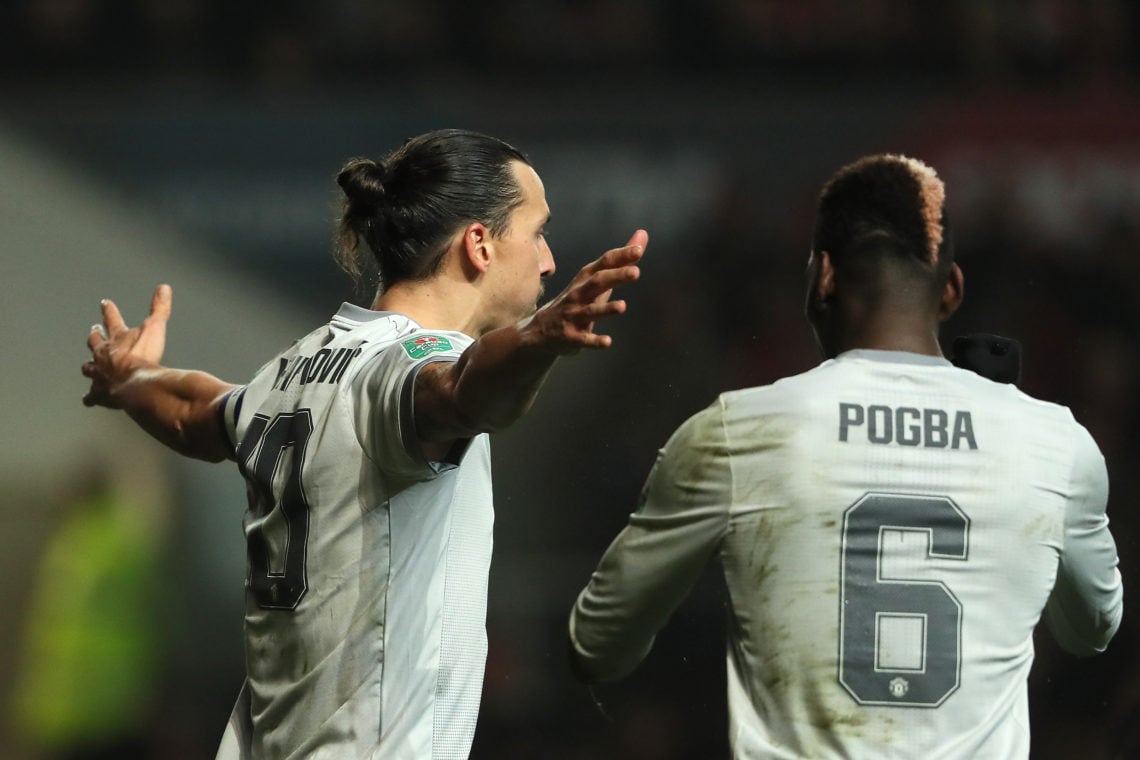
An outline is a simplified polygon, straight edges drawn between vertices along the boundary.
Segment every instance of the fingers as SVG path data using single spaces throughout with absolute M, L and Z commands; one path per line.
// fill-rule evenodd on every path
M 161 284 L 157 286 L 152 298 L 149 319 L 165 322 L 169 319 L 172 307 L 172 290 L 170 286 L 166 284 Z
M 582 307 L 574 312 L 573 316 L 575 320 L 592 322 L 609 316 L 618 315 L 624 313 L 626 309 L 626 301 L 606 301 L 602 302 L 591 303 Z
M 624 300 L 610 301 L 610 295 L 615 288 L 640 278 L 639 262 L 648 243 L 648 234 L 639 228 L 630 238 L 626 246 L 609 250 L 599 258 L 582 268 L 563 292 L 539 311 L 531 322 L 546 341 L 556 344 L 562 353 L 573 353 L 582 348 L 602 349 L 612 346 L 612 337 L 593 332 L 594 325 L 598 320 L 625 313 L 627 306 Z
M 82 399 L 84 405 L 89 407 L 99 405 L 99 401 L 100 395 L 97 389 L 98 383 L 97 379 L 98 375 L 94 361 L 88 361 L 83 364 L 81 370 L 83 375 L 93 381 L 91 387 Z
M 624 266 L 635 263 L 643 256 L 648 240 L 648 234 L 643 230 L 638 230 L 633 235 L 625 247 L 612 249 L 608 251 L 600 257 L 583 268 L 582 272 L 589 275 L 608 269 Z
M 566 333 L 567 340 L 577 348 L 600 349 L 607 348 L 612 345 L 612 338 L 607 335 L 594 333 L 593 328 L 596 321 L 612 316 L 624 313 L 626 309 L 626 301 L 607 301 L 588 304 L 574 309 L 572 314 L 567 315 L 566 320 L 570 328 Z
M 101 405 L 105 405 L 100 401 L 101 395 L 97 391 L 93 384 L 91 389 L 83 396 L 82 401 L 83 405 L 89 407 Z
M 635 231 L 626 245 L 626 247 L 640 247 L 643 251 L 648 243 L 648 234 L 644 229 L 640 229 Z
M 611 336 L 592 333 L 589 333 L 584 335 L 581 341 L 581 346 L 590 349 L 603 349 L 612 346 L 612 340 Z
M 588 266 L 589 274 L 595 274 L 602 271 L 613 269 L 633 264 L 639 261 L 645 250 L 639 246 L 628 246 L 608 251 Z
M 630 265 L 615 269 L 607 269 L 594 274 L 579 285 L 578 298 L 582 301 L 592 301 L 618 286 L 635 281 L 640 278 L 640 267 Z
M 84 363 L 81 368 L 82 374 L 93 381 L 91 387 L 83 399 L 84 406 L 110 406 L 107 393 L 108 381 L 105 373 L 118 371 L 114 368 L 118 362 L 112 355 L 117 355 L 130 362 L 157 362 L 161 359 L 165 338 L 165 328 L 171 314 L 172 290 L 168 284 L 160 284 L 156 288 L 152 297 L 149 314 L 138 330 L 132 330 L 127 327 L 116 304 L 107 298 L 100 302 L 103 322 L 92 326 L 87 337 L 87 345 L 95 358 Z
M 96 347 L 107 339 L 107 335 L 104 327 L 100 324 L 93 324 L 90 329 L 87 340 L 88 348 L 93 352 Z
M 113 336 L 127 328 L 118 308 L 110 299 L 103 299 L 101 302 L 101 307 L 103 318 L 103 325 L 105 326 L 108 336 Z
M 160 284 L 153 293 L 148 320 L 163 323 L 169 320 L 172 307 L 172 288 L 166 284 Z M 105 329 L 103 333 L 104 339 L 128 329 L 116 304 L 109 299 L 104 299 L 100 302 Z M 93 327 L 93 331 L 97 328 Z

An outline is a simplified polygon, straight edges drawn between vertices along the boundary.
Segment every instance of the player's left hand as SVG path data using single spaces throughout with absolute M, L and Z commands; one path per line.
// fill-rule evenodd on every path
M 625 300 L 611 300 L 613 288 L 638 280 L 640 273 L 639 264 L 649 239 L 645 230 L 637 230 L 624 247 L 612 249 L 580 270 L 565 290 L 535 313 L 525 328 L 537 332 L 541 340 L 559 353 L 574 353 L 582 348 L 601 349 L 612 345 L 612 337 L 594 332 L 595 323 L 599 320 L 624 313 L 626 308 Z
M 153 295 L 149 314 L 138 328 L 129 328 L 125 323 L 116 305 L 108 299 L 101 302 L 103 322 L 92 326 L 86 342 L 92 353 L 92 359 L 82 364 L 82 373 L 91 380 L 91 387 L 82 402 L 87 406 L 99 405 L 117 409 L 119 405 L 115 398 L 115 389 L 138 369 L 160 365 L 165 345 L 166 325 L 171 313 L 172 291 L 169 285 L 162 284 L 157 287 Z

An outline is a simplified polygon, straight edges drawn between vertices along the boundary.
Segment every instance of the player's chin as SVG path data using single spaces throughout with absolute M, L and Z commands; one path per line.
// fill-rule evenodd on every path
M 541 301 L 544 294 L 545 287 L 540 287 L 534 301 L 528 305 L 525 316 L 528 317 L 532 316 L 539 310 Z

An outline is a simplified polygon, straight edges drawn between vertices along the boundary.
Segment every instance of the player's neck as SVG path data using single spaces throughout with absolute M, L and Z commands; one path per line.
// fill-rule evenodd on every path
M 905 336 L 879 336 L 851 341 L 838 352 L 855 349 L 865 349 L 889 351 L 901 351 L 940 357 L 943 355 L 938 340 L 925 336 L 909 335 Z
M 844 340 L 839 341 L 837 353 L 855 349 L 865 349 L 889 351 L 901 351 L 940 357 L 943 355 L 936 337 L 932 335 L 927 335 L 911 333 L 865 333 L 847 336 Z
M 835 339 L 835 353 L 856 349 L 866 349 L 909 352 L 934 356 L 943 356 L 937 336 L 937 322 L 930 324 L 925 318 L 912 314 L 893 311 L 880 311 L 872 314 L 866 314 L 860 319 L 847 321 L 848 329 L 840 330 Z
M 449 282 L 440 276 L 428 280 L 397 283 L 378 295 L 371 306 L 375 310 L 396 312 L 407 316 L 426 329 L 454 331 L 477 337 L 483 330 L 481 323 L 477 318 L 480 312 L 477 294 L 463 284 Z

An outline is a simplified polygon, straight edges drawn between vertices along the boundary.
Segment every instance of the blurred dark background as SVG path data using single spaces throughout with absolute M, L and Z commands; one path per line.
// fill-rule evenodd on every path
M 1140 5 L 1126 0 L 951 0 L 934 4 L 897 0 L 537 0 L 226 3 L 215 0 L 9 0 L 0 6 L 0 227 L 4 374 L 0 386 L 0 426 L 11 436 L 0 457 L 0 645 L 0 757 L 37 758 L 73 745 L 106 745 L 120 757 L 211 758 L 241 679 L 242 484 L 234 468 L 180 462 L 112 413 L 82 409 L 84 340 L 102 297 L 114 297 L 132 323 L 143 317 L 154 283 L 171 281 L 176 297 L 166 361 L 242 381 L 278 350 L 332 313 L 342 300 L 366 302 L 328 257 L 338 168 L 349 156 L 382 154 L 410 135 L 441 127 L 467 127 L 503 137 L 528 153 L 547 186 L 558 290 L 581 265 L 644 226 L 652 235 L 641 282 L 628 291 L 629 314 L 613 323 L 614 349 L 563 361 L 529 418 L 494 440 L 498 521 L 488 624 L 491 648 L 474 758 L 701 759 L 726 756 L 722 582 L 710 571 L 628 683 L 590 693 L 573 683 L 565 663 L 565 622 L 570 605 L 606 545 L 624 523 L 657 449 L 677 425 L 724 390 L 774 381 L 818 362 L 800 312 L 815 194 L 833 169 L 868 152 L 902 152 L 924 159 L 943 176 L 968 297 L 942 337 L 985 330 L 1015 337 L 1025 344 L 1024 390 L 1068 406 L 1101 444 L 1111 476 L 1110 512 L 1126 584 L 1125 622 L 1106 655 L 1083 661 L 1065 655 L 1042 633 L 1030 689 L 1034 758 L 1140 757 L 1140 667 L 1131 601 L 1137 574 L 1137 328 L 1140 321 Z

